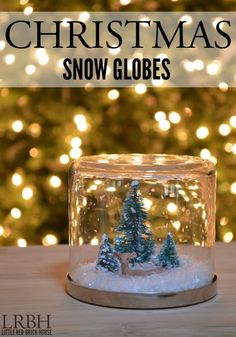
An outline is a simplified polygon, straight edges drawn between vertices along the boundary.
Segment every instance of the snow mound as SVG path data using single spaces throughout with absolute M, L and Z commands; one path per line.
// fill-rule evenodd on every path
M 182 291 L 201 287 L 211 283 L 212 277 L 212 272 L 204 262 L 182 254 L 180 257 L 181 262 L 179 267 L 167 269 L 162 272 L 143 276 L 139 276 L 121 275 L 117 273 L 113 273 L 108 271 L 96 270 L 96 262 L 79 265 L 73 272 L 72 275 L 73 280 L 83 286 L 90 288 L 108 291 L 134 293 L 161 293 Z M 143 268 L 147 270 L 151 267 L 150 262 L 148 265 L 144 265 Z

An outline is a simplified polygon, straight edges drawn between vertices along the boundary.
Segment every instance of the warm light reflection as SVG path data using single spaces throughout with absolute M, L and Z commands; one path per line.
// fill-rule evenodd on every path
M 23 129 L 23 122 L 20 120 L 16 120 L 12 122 L 12 130 L 17 133 L 21 132 Z
M 40 136 L 41 135 L 41 131 L 42 129 L 40 124 L 38 123 L 34 123 L 30 124 L 28 129 L 30 134 L 32 134 L 30 135 L 36 138 Z
M 162 111 L 157 111 L 154 116 L 155 120 L 158 122 L 160 122 L 166 119 L 166 113 Z
M 84 207 L 87 206 L 87 199 L 88 198 L 84 197 L 82 203 Z
M 90 13 L 86 11 L 84 11 L 80 13 L 79 17 L 79 21 L 85 22 L 89 20 L 90 16 Z
M 3 236 L 4 234 L 4 229 L 1 225 L 0 227 L 0 236 Z
M 220 225 L 222 226 L 226 226 L 227 225 L 229 221 L 228 217 L 224 216 L 220 218 Z
M 0 43 L 0 51 L 4 49 L 6 45 L 6 42 L 3 40 L 1 40 Z
M 81 138 L 77 137 L 75 137 L 71 139 L 70 145 L 74 148 L 80 147 L 82 143 L 82 142 Z
M 207 65 L 206 69 L 209 75 L 213 76 L 217 74 L 217 72 L 218 74 L 221 68 L 221 64 L 220 62 L 216 60 L 217 61 L 214 61 L 211 63 Z
M 232 241 L 233 239 L 233 234 L 230 230 L 229 232 L 226 232 L 223 237 L 223 241 L 226 243 L 228 243 Z
M 178 207 L 175 203 L 171 202 L 167 205 L 167 210 L 172 213 L 176 212 L 178 208 Z
M 51 177 L 49 181 L 51 186 L 54 188 L 57 188 L 61 186 L 61 180 L 57 175 L 56 177 L 55 175 Z
M 33 189 L 30 187 L 25 187 L 22 191 L 22 197 L 24 200 L 28 200 L 32 198 L 33 196 Z
M 74 121 L 76 125 L 78 130 L 82 132 L 86 131 L 88 127 L 87 120 L 86 122 L 86 117 L 82 114 L 78 114 L 74 116 Z
M 220 82 L 219 85 L 219 89 L 223 92 L 227 92 L 228 90 L 228 84 L 224 82 Z
M 186 26 L 187 25 L 192 23 L 193 22 L 193 18 L 189 15 L 185 14 L 187 15 L 183 15 L 180 19 L 180 21 L 185 21 Z
M 231 129 L 229 125 L 227 124 L 221 124 L 219 127 L 219 132 L 222 136 L 226 136 L 230 134 L 229 133 L 231 132 Z
M 36 69 L 35 65 L 30 64 L 25 67 L 25 71 L 27 75 L 33 75 L 35 73 Z
M 12 184 L 16 186 L 20 186 L 22 183 L 22 176 L 20 174 L 16 173 L 15 172 L 12 176 Z
M 181 226 L 181 225 L 180 221 L 173 221 L 173 227 L 177 230 L 179 230 Z
M 106 190 L 109 192 L 115 192 L 116 190 L 116 188 L 112 186 L 108 187 Z
M 179 195 L 185 196 L 186 194 L 187 193 L 183 190 L 180 190 L 178 191 Z
M 70 151 L 70 157 L 73 159 L 78 159 L 82 154 L 82 150 L 79 148 L 72 148 Z
M 10 212 L 11 216 L 15 219 L 20 219 L 21 217 L 21 213 L 20 209 L 16 208 L 12 208 Z
M 194 59 L 193 65 L 195 69 L 195 70 L 200 71 L 204 69 L 204 62 L 202 60 L 198 59 L 196 59 L 195 61 Z
M 169 121 L 167 120 L 163 120 L 159 122 L 159 126 L 158 124 L 160 130 L 163 131 L 167 131 L 169 130 L 171 126 Z
M 19 247 L 26 247 L 27 245 L 27 243 L 25 239 L 21 238 L 20 237 L 17 241 L 18 248 Z
M 209 150 L 205 148 L 201 150 L 200 153 L 200 157 L 203 159 L 209 159 L 211 157 L 211 153 L 210 150 Z
M 90 242 L 92 246 L 97 246 L 99 243 L 99 241 L 97 237 L 94 237 Z
M 84 242 L 83 238 L 81 237 L 79 237 L 79 246 L 82 246 Z
M 230 189 L 230 190 L 232 194 L 236 194 L 236 182 L 235 182 L 231 184 Z
M 31 6 L 27 6 L 24 10 L 24 14 L 28 16 L 29 14 L 30 16 L 33 12 L 33 7 Z
M 181 121 L 181 117 L 179 113 L 174 111 L 171 111 L 169 115 L 169 119 L 171 123 L 176 124 L 177 124 Z
M 217 163 L 217 158 L 216 157 L 211 155 L 209 159 L 215 166 Z
M 97 185 L 101 185 L 102 183 L 102 181 L 98 179 L 93 182 Z
M 135 91 L 136 93 L 142 95 L 140 94 L 144 94 L 147 90 L 147 88 L 145 84 L 140 83 L 135 86 Z
M 191 185 L 189 186 L 189 190 L 198 190 L 199 188 L 199 187 L 196 183 L 195 185 Z
M 205 139 L 209 134 L 209 131 L 207 127 L 206 126 L 202 126 L 198 128 L 196 132 L 196 134 L 197 138 L 201 139 Z
M 46 246 L 56 245 L 58 243 L 58 239 L 55 235 L 51 234 L 47 234 L 42 240 L 43 245 Z
M 110 46 L 114 48 L 110 48 L 109 51 L 109 53 L 112 55 L 116 55 L 120 53 L 121 49 L 120 47 L 115 47 L 115 45 Z
M 233 148 L 233 144 L 229 142 L 227 142 L 224 147 L 225 151 L 227 152 L 231 152 Z
M 15 61 L 15 55 L 13 54 L 9 54 L 5 56 L 5 60 L 4 58 L 6 64 L 9 65 L 13 64 Z
M 33 158 L 34 158 L 38 157 L 39 153 L 39 150 L 36 148 L 31 148 L 29 152 L 29 155 Z
M 108 92 L 108 97 L 110 100 L 114 100 L 118 99 L 119 95 L 119 91 L 115 89 L 113 89 Z
M 236 144 L 232 144 L 234 145 L 230 144 L 232 145 L 231 150 L 233 153 L 234 154 L 236 155 Z
M 151 200 L 147 198 L 143 198 L 144 207 L 145 207 L 148 212 L 150 210 L 152 205 L 152 201 Z
M 60 163 L 64 165 L 68 164 L 70 160 L 69 156 L 66 154 L 62 154 L 59 159 Z
M 125 6 L 131 3 L 131 0 L 120 0 L 120 4 L 123 6 Z
M 229 121 L 230 125 L 234 128 L 236 128 L 236 115 L 232 116 L 231 116 Z

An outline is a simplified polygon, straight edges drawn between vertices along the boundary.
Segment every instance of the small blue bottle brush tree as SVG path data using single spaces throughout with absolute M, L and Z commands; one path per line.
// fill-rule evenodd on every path
M 101 242 L 97 259 L 96 264 L 96 269 L 99 270 L 115 272 L 118 271 L 120 266 L 117 258 L 114 254 L 114 251 L 112 246 L 109 242 L 108 240 L 108 236 L 105 234 L 103 234 Z
M 180 263 L 176 248 L 176 247 L 172 234 L 169 232 L 167 235 L 167 236 L 160 251 L 157 261 L 157 265 L 163 268 L 171 268 L 180 266 Z

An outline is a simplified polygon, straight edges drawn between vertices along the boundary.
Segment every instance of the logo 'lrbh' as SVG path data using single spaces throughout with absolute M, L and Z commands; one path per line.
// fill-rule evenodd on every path
M 49 314 L 15 314 L 11 315 L 5 314 L 1 314 L 1 334 L 4 335 L 51 335 L 52 333 L 50 321 L 51 315 Z

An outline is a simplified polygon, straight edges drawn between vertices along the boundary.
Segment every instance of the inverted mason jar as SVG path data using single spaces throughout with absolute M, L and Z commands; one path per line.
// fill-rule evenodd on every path
M 74 298 L 90 303 L 114 307 L 131 308 L 163 308 L 183 306 L 202 302 L 216 295 L 217 278 L 214 272 L 214 261 L 213 250 L 215 239 L 215 170 L 212 162 L 196 157 L 171 155 L 123 154 L 125 155 L 103 155 L 82 157 L 72 163 L 69 174 L 69 230 L 70 252 L 70 268 L 67 278 L 67 291 Z

